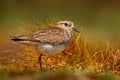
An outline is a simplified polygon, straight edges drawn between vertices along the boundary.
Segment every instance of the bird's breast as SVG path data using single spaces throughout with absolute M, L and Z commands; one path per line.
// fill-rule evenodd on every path
M 44 50 L 45 52 L 43 53 L 50 54 L 56 54 L 61 52 L 65 49 L 65 45 L 63 44 L 58 45 L 46 44 L 41 44 L 41 46 Z

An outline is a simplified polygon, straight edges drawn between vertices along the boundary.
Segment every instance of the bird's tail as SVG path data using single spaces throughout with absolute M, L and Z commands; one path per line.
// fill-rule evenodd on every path
M 11 40 L 15 42 L 23 41 L 27 41 L 28 40 L 23 37 L 19 36 L 10 36 Z
M 35 40 L 25 36 L 12 36 L 11 39 L 12 41 L 17 42 L 41 42 L 39 40 Z

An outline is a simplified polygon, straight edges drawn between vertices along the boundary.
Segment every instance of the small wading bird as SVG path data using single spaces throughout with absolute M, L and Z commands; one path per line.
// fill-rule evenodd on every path
M 62 20 L 58 22 L 55 27 L 42 29 L 32 34 L 28 35 L 19 36 L 15 36 L 11 37 L 11 40 L 15 41 L 13 42 L 17 42 L 28 43 L 37 45 L 35 46 L 34 46 L 36 50 L 40 53 L 40 55 L 38 59 L 40 65 L 40 69 L 42 70 L 41 59 L 42 53 L 46 53 L 45 62 L 46 70 L 48 70 L 47 61 L 49 53 L 50 54 L 56 54 L 62 52 L 70 41 L 71 37 L 71 32 L 73 31 L 80 32 L 76 29 L 75 28 L 73 22 L 69 20 Z

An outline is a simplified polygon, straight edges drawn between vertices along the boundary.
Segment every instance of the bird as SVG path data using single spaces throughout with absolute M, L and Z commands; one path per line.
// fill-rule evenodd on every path
M 74 23 L 70 20 L 60 20 L 55 26 L 50 28 L 46 28 L 40 29 L 41 30 L 35 32 L 31 34 L 26 35 L 14 36 L 11 37 L 11 40 L 15 42 L 26 43 L 34 44 L 35 50 L 38 51 L 39 55 L 40 54 L 38 58 L 39 63 L 41 71 L 42 69 L 41 58 L 43 53 L 47 54 L 46 55 L 45 60 L 45 64 L 46 70 L 48 70 L 47 61 L 49 55 L 52 54 L 57 54 L 63 51 L 64 51 L 65 47 L 67 47 L 67 46 L 70 42 L 73 30 L 74 31 L 79 33 L 80 32 L 79 30 L 75 28 Z

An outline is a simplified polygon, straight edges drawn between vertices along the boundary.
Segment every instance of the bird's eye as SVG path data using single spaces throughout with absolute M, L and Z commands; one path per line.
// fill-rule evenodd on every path
M 65 26 L 68 26 L 68 23 L 64 23 Z

